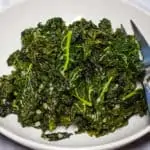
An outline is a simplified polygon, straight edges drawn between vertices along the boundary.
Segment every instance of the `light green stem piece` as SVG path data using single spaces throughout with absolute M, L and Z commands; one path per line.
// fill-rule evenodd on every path
M 105 83 L 101 93 L 100 94 L 100 95 L 97 100 L 98 103 L 101 102 L 105 101 L 104 100 L 104 96 L 107 91 L 108 91 L 110 84 L 113 79 L 113 77 L 110 77 L 108 81 Z
M 64 50 L 65 62 L 63 66 L 62 74 L 64 74 L 64 72 L 68 69 L 70 58 L 70 47 L 72 35 L 72 31 L 68 31 L 67 35 L 66 35 L 62 41 L 62 42 L 62 46 L 64 41 L 65 41 L 66 38 L 66 44 L 64 48 L 63 47 L 63 46 L 62 47 L 63 51 Z

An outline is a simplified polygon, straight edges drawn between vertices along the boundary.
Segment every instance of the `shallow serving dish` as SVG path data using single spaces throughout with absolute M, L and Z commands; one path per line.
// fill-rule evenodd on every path
M 18 5 L 8 10 L 0 15 L 0 67 L 0 75 L 5 74 L 10 72 L 10 68 L 7 67 L 6 62 L 7 57 L 16 49 L 20 48 L 20 32 L 24 29 L 28 27 L 35 26 L 39 21 L 43 22 L 52 17 L 58 16 L 64 18 L 65 22 L 70 22 L 75 19 L 79 17 L 84 17 L 92 20 L 95 22 L 97 22 L 102 18 L 106 17 L 112 21 L 113 27 L 119 27 L 121 23 L 123 24 L 129 33 L 132 31 L 129 22 L 130 19 L 134 20 L 141 30 L 148 41 L 150 41 L 150 17 L 146 14 L 127 4 L 120 0 L 83 0 L 33 0 L 31 1 L 29 0 L 24 3 Z M 90 137 L 85 134 L 79 135 L 75 135 L 68 139 L 56 142 L 48 142 L 43 140 L 40 136 L 41 131 L 33 128 L 22 128 L 20 124 L 17 122 L 17 118 L 15 115 L 11 115 L 6 118 L 0 118 L 0 132 L 6 136 L 24 145 L 34 149 L 45 150 L 69 150 L 73 149 L 82 150 L 103 150 L 116 148 L 126 144 L 144 135 L 150 131 L 150 118 L 148 115 L 141 118 L 139 116 L 135 116 L 130 119 L 128 126 L 122 128 L 111 134 L 98 138 Z

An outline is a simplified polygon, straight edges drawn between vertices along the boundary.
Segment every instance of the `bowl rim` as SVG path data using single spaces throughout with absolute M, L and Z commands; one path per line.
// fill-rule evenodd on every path
M 144 129 L 143 129 L 140 131 L 132 135 L 122 139 L 115 142 L 112 142 L 107 144 L 95 146 L 90 146 L 78 148 L 79 147 L 71 147 L 63 146 L 65 147 L 59 146 L 54 146 L 46 144 L 38 143 L 34 141 L 26 139 L 20 136 L 15 134 L 8 130 L 0 126 L 0 133 L 1 133 L 5 136 L 14 141 L 25 146 L 32 148 L 42 150 L 40 149 L 51 150 L 49 149 L 54 150 L 76 150 L 74 149 L 83 150 L 104 150 L 108 149 L 117 148 L 121 146 L 125 145 L 134 141 L 135 141 L 135 140 L 140 138 L 148 133 L 150 133 L 150 125 L 149 125 Z
M 138 132 L 132 135 L 126 137 L 117 141 L 108 143 L 108 144 L 99 145 L 95 146 L 89 146 L 79 147 L 61 146 L 56 146 L 44 143 L 39 143 L 32 140 L 27 139 L 14 133 L 11 131 L 0 125 L 0 134 L 2 134 L 13 141 L 17 142 L 18 143 L 27 147 L 32 148 L 38 150 L 71 150 L 102 150 L 118 148 L 125 145 L 130 143 L 136 140 L 149 133 L 150 133 L 150 124 L 143 129 L 142 129 Z M 16 7 L 21 4 L 20 3 L 24 3 L 30 0 L 23 0 L 23 1 L 15 5 L 10 8 L 8 8 L 8 10 L 12 8 Z M 2 14 L 6 12 L 7 10 L 4 11 L 0 13 L 1 14 Z M 150 13 L 146 13 L 146 15 L 150 16 Z M 136 9 L 138 9 L 137 7 Z

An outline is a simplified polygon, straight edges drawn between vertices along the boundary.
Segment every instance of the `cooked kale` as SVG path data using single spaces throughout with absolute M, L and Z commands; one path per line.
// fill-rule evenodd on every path
M 97 26 L 91 21 L 83 19 L 74 22 L 67 27 L 62 18 L 53 18 L 48 20 L 45 24 L 40 23 L 34 28 L 25 29 L 21 35 L 22 48 L 10 55 L 7 61 L 9 66 L 13 66 L 14 69 L 10 75 L 5 75 L 0 78 L 0 116 L 4 117 L 12 113 L 17 114 L 19 122 L 21 123 L 23 127 L 30 126 L 41 129 L 43 132 L 42 137 L 47 138 L 50 140 L 58 140 L 69 137 L 71 134 L 66 132 L 50 133 L 46 133 L 53 131 L 59 126 L 69 127 L 71 125 L 75 125 L 78 129 L 77 133 L 81 133 L 85 132 L 92 136 L 98 137 L 114 131 L 128 123 L 128 119 L 135 114 L 144 115 L 147 109 L 144 99 L 144 93 L 142 88 L 140 89 L 136 86 L 138 82 L 142 82 L 145 73 L 143 64 L 139 59 L 139 45 L 133 35 L 124 35 L 119 27 L 114 31 L 109 20 L 104 18 Z

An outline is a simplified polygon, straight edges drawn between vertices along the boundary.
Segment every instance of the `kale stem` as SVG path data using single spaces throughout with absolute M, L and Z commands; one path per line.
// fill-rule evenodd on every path
M 30 64 L 27 71 L 27 74 L 29 74 L 32 68 L 32 64 Z
M 122 98 L 123 101 L 128 99 L 132 97 L 138 93 L 139 89 L 135 89 L 135 90 L 131 92 Z
M 113 79 L 113 77 L 110 77 L 108 81 L 105 83 L 101 93 L 100 94 L 100 95 L 97 100 L 97 103 L 101 102 L 99 101 L 103 102 L 104 100 L 104 96 L 107 91 L 108 91 L 110 84 Z
M 92 103 L 88 101 L 83 98 L 81 98 L 78 94 L 77 89 L 75 89 L 75 94 L 77 95 L 74 95 L 77 99 L 81 101 L 83 104 L 91 107 L 92 105 Z
M 65 60 L 65 64 L 64 62 L 62 74 L 64 74 L 64 73 L 68 68 L 69 63 L 70 59 L 70 47 L 71 43 L 72 31 L 68 31 L 67 35 L 64 37 L 63 42 L 66 38 L 66 46 L 63 48 L 65 52 L 65 54 L 64 54 L 66 59 Z

